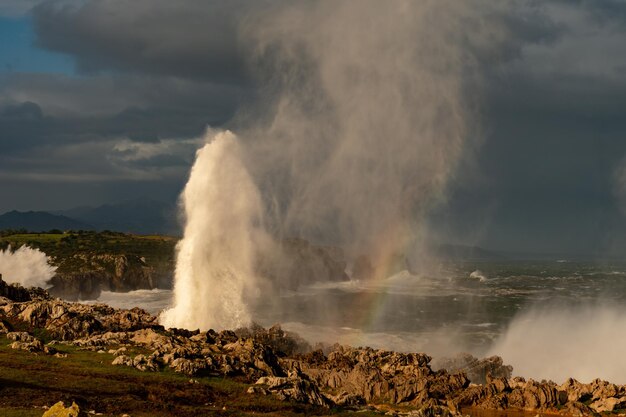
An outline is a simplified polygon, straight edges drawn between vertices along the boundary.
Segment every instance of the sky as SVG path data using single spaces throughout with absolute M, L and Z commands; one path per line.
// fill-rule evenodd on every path
M 174 202 L 184 184 L 203 133 L 208 126 L 234 129 L 251 118 L 245 112 L 262 105 L 262 94 L 246 59 L 248 49 L 237 28 L 262 8 L 281 7 L 282 1 L 210 1 L 190 0 L 180 3 L 167 0 L 0 0 L 0 213 L 11 210 L 53 210 L 115 202 L 140 197 Z M 501 15 L 484 17 L 497 20 L 507 29 L 508 41 L 496 55 L 479 56 L 482 74 L 479 146 L 466 158 L 450 181 L 446 201 L 431 214 L 431 228 L 446 241 L 502 250 L 537 252 L 626 252 L 626 161 L 626 0 L 509 1 Z M 481 8 L 486 2 L 475 0 L 475 7 Z

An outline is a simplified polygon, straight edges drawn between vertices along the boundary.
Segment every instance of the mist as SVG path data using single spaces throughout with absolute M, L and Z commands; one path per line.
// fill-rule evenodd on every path
M 50 260 L 45 253 L 38 249 L 34 249 L 24 245 L 13 251 L 10 246 L 5 250 L 0 250 L 0 273 L 4 281 L 8 283 L 16 283 L 26 287 L 34 287 L 49 288 L 48 281 L 55 275 L 56 267 L 50 264 Z
M 445 200 L 447 186 L 462 158 L 470 156 L 480 137 L 478 125 L 479 96 L 475 57 L 476 48 L 484 47 L 482 36 L 499 37 L 495 28 L 477 25 L 470 42 L 464 33 L 478 17 L 470 6 L 453 2 L 386 2 L 364 1 L 356 9 L 350 2 L 322 2 L 291 5 L 259 17 L 243 29 L 255 46 L 251 60 L 260 70 L 257 76 L 268 92 L 271 107 L 239 133 L 246 144 L 246 162 L 263 193 L 268 210 L 268 223 L 276 236 L 300 236 L 319 242 L 341 245 L 353 254 L 367 253 L 381 269 L 394 253 L 420 249 L 428 231 L 423 219 L 429 211 Z
M 421 251 L 428 234 L 424 219 L 429 211 L 445 200 L 447 186 L 463 157 L 469 158 L 478 142 L 479 80 L 476 55 L 487 53 L 505 37 L 496 20 L 489 26 L 472 5 L 452 1 L 398 2 L 384 3 L 369 0 L 361 2 L 358 8 L 348 2 L 283 3 L 243 19 L 239 31 L 248 48 L 248 63 L 261 91 L 259 101 L 239 113 L 237 135 L 220 134 L 199 151 L 182 199 L 186 223 L 184 237 L 178 249 L 174 308 L 163 315 L 163 322 L 170 325 L 230 327 L 251 320 L 248 295 L 262 287 L 274 292 L 283 286 L 278 277 L 268 288 L 254 275 L 257 257 L 276 257 L 276 242 L 290 236 L 343 247 L 352 258 L 365 253 L 372 262 L 371 279 L 386 278 L 397 255 L 408 257 Z M 254 238 L 267 233 L 271 240 Z M 472 38 L 465 36 L 471 27 Z
M 626 309 L 620 306 L 595 304 L 591 305 L 566 306 L 558 303 L 549 307 L 535 307 L 518 315 L 493 345 L 487 355 L 500 355 L 506 363 L 513 366 L 514 374 L 539 380 L 549 379 L 562 384 L 569 376 L 586 383 L 598 378 L 621 384 L 626 383 L 626 363 L 623 359 L 623 346 L 626 341 Z

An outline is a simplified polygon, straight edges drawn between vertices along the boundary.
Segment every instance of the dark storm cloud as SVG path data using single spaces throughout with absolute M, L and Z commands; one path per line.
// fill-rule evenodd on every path
M 514 34 L 509 58 L 494 65 L 485 65 L 485 98 L 483 124 L 486 139 L 477 157 L 474 169 L 454 184 L 447 206 L 434 215 L 435 226 L 445 231 L 443 239 L 455 236 L 460 242 L 532 252 L 556 252 L 603 253 L 625 249 L 622 238 L 619 250 L 614 246 L 626 229 L 615 195 L 615 173 L 624 163 L 626 152 L 626 121 L 623 111 L 626 107 L 626 42 L 625 2 L 550 1 L 546 2 L 515 2 L 526 11 L 526 16 L 534 15 L 538 18 L 529 22 L 518 14 L 508 26 Z M 542 34 L 533 39 L 532 34 Z
M 29 209 L 59 207 L 57 200 L 69 204 L 94 194 L 78 192 L 88 184 L 109 196 L 117 191 L 119 200 L 142 190 L 160 190 L 150 184 L 165 183 L 161 198 L 171 198 L 170 191 L 183 182 L 206 127 L 220 125 L 229 119 L 246 91 L 236 87 L 164 77 L 102 76 L 78 78 L 61 75 L 31 74 L 8 74 L 0 77 L 0 186 L 3 196 L 0 212 L 16 208 L 28 208 L 27 201 L 39 203 Z M 79 194 L 72 198 L 62 197 L 54 191 L 61 188 L 66 195 L 73 186 Z M 34 200 L 28 197 L 29 191 L 18 191 L 18 183 L 42 197 Z M 102 201 L 102 197 L 90 197 L 83 204 Z
M 132 140 L 153 142 L 162 139 L 177 137 L 186 138 L 201 135 L 207 125 L 220 125 L 231 117 L 242 94 L 241 90 L 203 83 L 186 82 L 174 79 L 160 78 L 156 79 L 132 77 L 93 77 L 75 80 L 66 76 L 56 75 L 21 74 L 0 77 L 0 89 L 4 103 L 0 102 L 0 150 L 5 152 L 44 145 L 64 145 L 101 139 L 128 138 Z
M 15 74 L 0 76 L 0 180 L 5 191 L 10 180 L 39 187 L 39 181 L 58 181 L 69 199 L 72 180 L 78 189 L 91 181 L 108 196 L 130 194 L 139 182 L 152 184 L 160 179 L 171 185 L 182 183 L 198 137 L 207 125 L 235 124 L 232 118 L 246 103 L 246 112 L 255 114 L 260 107 L 271 114 L 270 99 L 257 86 L 261 62 L 251 59 L 256 49 L 251 30 L 271 8 L 304 6 L 282 1 L 184 1 L 157 0 L 73 1 L 45 1 L 32 11 L 38 46 L 73 57 L 81 77 L 36 74 Z M 508 36 L 499 49 L 481 48 L 489 39 L 473 39 L 479 31 L 466 33 L 466 46 L 478 60 L 483 73 L 483 146 L 453 182 L 448 207 L 441 211 L 438 227 L 446 228 L 444 239 L 451 236 L 463 242 L 522 249 L 543 241 L 541 251 L 561 246 L 583 251 L 602 240 L 602 235 L 617 222 L 613 178 L 626 153 L 626 21 L 626 1 L 557 0 L 543 1 L 512 1 L 483 17 Z
M 256 2 L 235 0 L 229 1 L 187 1 L 183 4 L 166 0 L 134 0 L 113 2 L 90 1 L 71 4 L 55 2 L 47 2 L 35 8 L 33 12 L 39 44 L 47 49 L 72 55 L 76 60 L 78 68 L 85 72 L 96 72 L 102 70 L 116 70 L 240 84 L 247 82 L 248 76 L 244 63 L 245 47 L 239 41 L 240 27 L 251 11 L 263 9 L 267 2 L 263 1 Z
M 624 29 L 622 25 L 626 20 L 626 2 L 623 0 L 605 0 L 601 1 L 589 0 L 552 0 L 556 3 L 560 3 L 566 7 L 579 7 L 585 10 L 588 14 L 589 18 L 595 19 L 600 23 L 604 24 L 614 22 L 616 23 Z

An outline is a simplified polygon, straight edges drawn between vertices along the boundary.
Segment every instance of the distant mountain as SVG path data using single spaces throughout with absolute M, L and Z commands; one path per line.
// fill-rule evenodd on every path
M 42 211 L 31 211 L 25 212 L 11 211 L 0 215 L 0 230 L 9 229 L 24 229 L 30 231 L 37 232 L 48 231 L 53 229 L 66 230 L 92 230 L 95 228 L 86 222 L 73 219 L 63 215 L 53 214 Z
M 176 236 L 180 234 L 180 227 L 177 218 L 177 206 L 173 203 L 165 203 L 160 201 L 144 199 L 137 199 L 111 204 L 107 204 L 96 207 L 79 207 L 67 210 L 53 212 L 56 214 L 65 216 L 92 225 L 98 230 L 108 230 L 141 234 L 163 234 Z

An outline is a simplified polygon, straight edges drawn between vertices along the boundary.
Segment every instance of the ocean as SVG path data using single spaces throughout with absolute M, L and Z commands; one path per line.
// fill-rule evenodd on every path
M 434 357 L 448 357 L 460 352 L 468 352 L 480 357 L 498 355 L 514 367 L 514 374 L 537 379 L 550 379 L 560 382 L 570 376 L 586 381 L 598 377 L 620 383 L 626 383 L 626 358 L 623 354 L 626 341 L 626 263 L 612 262 L 598 263 L 558 260 L 554 261 L 460 262 L 443 264 L 430 273 L 416 274 L 403 271 L 381 280 L 371 281 L 319 282 L 298 289 L 258 297 L 253 314 L 256 322 L 264 326 L 280 323 L 284 329 L 296 332 L 311 343 L 338 343 L 402 351 L 425 352 Z M 172 294 L 171 290 L 141 290 L 127 293 L 103 292 L 98 301 L 117 307 L 141 307 L 155 314 L 170 305 Z

